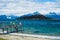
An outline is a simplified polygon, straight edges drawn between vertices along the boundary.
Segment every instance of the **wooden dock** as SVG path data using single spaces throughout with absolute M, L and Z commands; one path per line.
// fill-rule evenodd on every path
M 22 28 L 23 26 L 21 25 L 21 23 L 20 24 L 16 24 L 17 23 L 11 22 L 11 24 L 10 25 L 6 25 L 4 24 L 0 26 L 0 29 L 2 31 L 0 34 L 9 34 L 9 33 L 14 33 L 14 32 L 18 33 L 19 31 L 20 30 L 22 32 L 23 30 L 20 30 L 20 29 L 24 29 Z M 18 28 L 18 27 L 20 27 Z M 21 28 L 19 29 L 19 28 Z

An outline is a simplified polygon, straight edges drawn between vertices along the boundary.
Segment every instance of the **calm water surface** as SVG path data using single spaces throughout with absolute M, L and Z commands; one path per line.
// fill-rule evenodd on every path
M 34 34 L 41 35 L 39 34 L 44 35 L 49 35 L 56 36 L 60 36 L 60 21 L 56 20 L 21 20 L 19 21 L 0 21 L 0 26 L 4 27 L 4 26 L 8 25 L 13 25 L 10 23 L 14 23 L 18 26 L 15 27 L 18 27 L 19 30 L 21 29 L 19 26 L 19 22 L 21 22 L 23 26 L 22 25 L 23 29 L 23 33 L 32 34 Z M 10 30 L 13 28 L 9 29 Z M 15 30 L 14 28 L 13 30 Z M 2 26 L 2 25 L 3 25 L 3 26 Z M 20 32 L 20 31 L 19 31 L 19 32 Z

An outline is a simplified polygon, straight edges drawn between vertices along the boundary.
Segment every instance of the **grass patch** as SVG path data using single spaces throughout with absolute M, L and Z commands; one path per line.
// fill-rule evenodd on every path
M 0 40 L 5 40 L 7 39 L 0 38 Z

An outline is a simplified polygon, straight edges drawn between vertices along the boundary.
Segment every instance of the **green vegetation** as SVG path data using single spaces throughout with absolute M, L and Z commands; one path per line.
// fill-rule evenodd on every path
M 0 40 L 5 40 L 7 39 L 0 38 Z

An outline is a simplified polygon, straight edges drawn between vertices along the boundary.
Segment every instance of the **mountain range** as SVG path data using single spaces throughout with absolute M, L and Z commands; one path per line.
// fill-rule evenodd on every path
M 48 14 L 44 15 L 38 12 L 35 12 L 31 13 L 25 14 L 19 17 L 18 16 L 10 15 L 11 16 L 4 15 L 0 15 L 0 20 L 14 20 L 27 19 L 35 19 L 46 20 L 44 19 L 52 20 L 52 19 L 56 20 L 60 20 L 60 15 L 56 15 L 58 14 L 54 12 L 49 12 Z
M 54 12 L 49 12 L 51 13 L 44 15 L 47 17 L 56 19 L 60 20 L 60 14 L 58 14 Z
M 49 20 L 53 18 L 49 18 L 43 15 L 38 12 L 35 12 L 31 14 L 27 14 L 22 16 L 16 19 L 19 19 L 17 20 L 22 19 L 37 19 L 44 20 L 48 19 Z
M 0 21 L 3 20 L 3 21 L 8 20 L 14 20 L 18 17 L 16 16 L 11 16 L 13 15 L 9 16 L 5 15 L 0 15 Z

